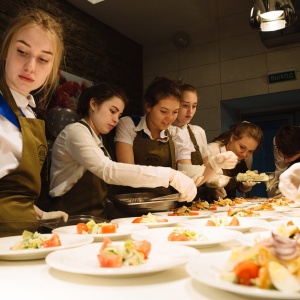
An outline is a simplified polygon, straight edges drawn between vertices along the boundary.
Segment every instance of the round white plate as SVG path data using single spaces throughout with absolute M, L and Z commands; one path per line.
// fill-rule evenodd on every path
M 136 266 L 132 266 L 117 268 L 103 268 L 99 266 L 97 255 L 103 243 L 94 243 L 79 248 L 53 252 L 46 257 L 46 262 L 49 266 L 58 270 L 72 273 L 83 274 L 98 276 L 121 277 L 122 276 L 138 276 L 167 270 L 186 263 L 189 259 L 193 259 L 199 255 L 199 252 L 195 249 L 189 247 L 178 245 L 169 245 L 156 243 L 152 243 L 151 247 L 151 251 L 148 258 L 143 265 Z M 114 242 L 113 245 L 123 245 L 125 242 Z
M 186 220 L 181 223 L 184 226 L 197 226 L 213 228 L 237 230 L 238 231 L 245 232 L 254 227 L 264 227 L 268 226 L 268 222 L 265 220 L 259 220 L 261 219 L 254 220 L 250 220 L 246 218 L 237 218 L 239 221 L 240 225 L 238 226 L 224 226 L 224 225 L 212 227 L 208 226 L 206 226 L 207 221 L 210 220 L 214 220 L 214 217 L 207 219 Z M 233 217 L 229 217 L 225 216 L 220 218 L 226 220 L 228 219 L 229 223 Z
M 157 228 L 148 230 L 146 231 L 142 231 L 132 234 L 132 238 L 135 240 L 141 240 L 145 239 L 151 242 L 155 242 L 153 241 L 175 245 L 177 244 L 182 245 L 189 246 L 197 248 L 212 247 L 221 243 L 227 242 L 241 237 L 243 233 L 233 230 L 202 227 L 188 226 L 190 227 L 182 227 L 201 234 L 202 238 L 197 241 L 168 241 L 168 237 L 176 227 Z
M 40 259 L 45 258 L 47 254 L 54 251 L 64 249 L 81 246 L 88 244 L 93 242 L 93 237 L 85 235 L 71 235 L 63 234 L 59 236 L 62 246 L 36 249 L 11 250 L 10 248 L 17 242 L 22 240 L 22 236 L 16 236 L 0 238 L 0 260 L 29 260 Z M 49 238 L 54 234 L 41 234 Z
M 184 217 L 179 216 L 167 217 L 162 217 L 162 216 L 158 218 L 169 220 L 167 221 L 169 222 L 163 222 L 145 223 L 132 223 L 134 219 L 138 218 L 137 217 L 121 218 L 111 220 L 111 222 L 114 222 L 120 224 L 125 224 L 141 225 L 145 225 L 149 228 L 164 227 L 169 226 L 173 226 L 179 223 L 186 218 Z
M 276 213 L 277 212 L 283 212 L 292 211 L 293 209 L 292 207 L 288 206 L 273 206 Z
M 116 240 L 123 239 L 130 236 L 133 232 L 135 232 L 139 230 L 147 230 L 148 228 L 147 226 L 143 225 L 137 225 L 131 224 L 127 225 L 123 224 L 120 224 L 116 231 L 116 233 L 98 234 L 88 234 L 86 235 L 91 236 L 94 238 L 94 242 L 103 241 L 104 237 L 108 237 L 112 240 Z M 76 225 L 72 225 L 70 226 L 66 226 L 57 228 L 51 231 L 54 233 L 63 234 L 77 234 L 77 232 Z
M 270 237 L 272 234 L 271 230 L 267 230 L 269 231 L 262 231 L 246 234 L 238 238 L 238 241 L 242 244 L 247 246 L 252 247 L 256 244 L 256 242 L 262 239 L 266 239 Z
M 282 214 L 286 217 L 300 217 L 300 210 L 297 209 L 296 211 L 295 209 L 292 211 L 285 212 Z
M 252 219 L 252 220 L 256 219 L 267 220 L 277 220 L 282 218 L 282 214 L 274 211 L 256 211 L 261 215 L 259 216 L 254 216 L 246 217 L 238 216 L 238 218 Z M 218 216 L 227 216 L 227 213 L 219 213 Z
M 192 261 L 189 261 L 186 266 L 186 269 L 189 275 L 194 279 L 208 286 L 226 291 L 232 292 L 246 297 L 253 297 L 263 299 L 300 299 L 300 293 L 290 293 L 273 290 L 265 290 L 254 287 L 249 287 L 229 282 L 224 280 L 220 277 L 223 270 L 223 266 L 230 255 L 230 251 L 225 251 L 223 252 L 218 252 L 200 255 Z
M 205 218 L 208 217 L 213 213 L 209 211 L 192 211 L 198 214 L 197 215 L 193 215 L 181 216 L 186 219 Z M 170 216 L 167 214 L 171 214 L 174 212 L 170 211 L 168 212 L 164 212 L 152 213 L 155 215 L 165 217 L 177 217 L 175 216 Z

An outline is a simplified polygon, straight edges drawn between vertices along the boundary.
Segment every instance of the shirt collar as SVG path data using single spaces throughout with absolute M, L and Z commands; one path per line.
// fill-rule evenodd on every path
M 11 92 L 16 102 L 17 106 L 21 108 L 25 108 L 29 105 L 30 107 L 35 108 L 36 106 L 36 104 L 32 95 L 30 94 L 26 97 L 18 92 L 12 89 L 10 89 Z
M 149 130 L 146 122 L 146 118 L 147 114 L 145 114 L 141 119 L 138 125 L 137 127 L 136 125 L 135 131 L 141 131 L 143 130 L 152 140 L 152 136 L 150 130 Z M 169 138 L 168 137 L 164 129 L 160 133 L 160 138 L 157 140 L 161 141 L 160 140 L 164 141 L 168 141 Z

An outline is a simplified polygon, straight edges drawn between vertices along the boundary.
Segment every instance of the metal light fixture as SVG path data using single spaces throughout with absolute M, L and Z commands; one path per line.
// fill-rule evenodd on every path
M 250 12 L 250 26 L 255 29 L 262 31 L 274 31 L 286 28 L 287 27 L 294 23 L 297 18 L 296 12 L 294 6 L 293 0 L 254 0 L 253 5 Z
M 87 0 L 93 4 L 96 4 L 105 0 Z

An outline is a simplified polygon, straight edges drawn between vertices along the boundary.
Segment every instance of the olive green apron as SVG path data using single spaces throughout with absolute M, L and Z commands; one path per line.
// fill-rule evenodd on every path
M 43 120 L 32 118 L 27 118 L 22 116 L 8 87 L 3 79 L 0 80 L 0 88 L 4 97 L 7 101 L 12 110 L 17 117 L 21 128 L 23 148 L 22 149 L 22 157 L 18 167 L 13 171 L 0 179 L 0 236 L 20 235 L 25 230 L 34 231 L 38 229 L 38 224 L 33 205 L 40 193 L 41 185 L 41 170 L 46 158 L 48 148 L 45 133 L 45 124 Z
M 99 217 L 106 218 L 105 202 L 107 194 L 107 185 L 102 179 L 98 177 L 88 170 L 87 170 L 79 180 L 75 184 L 71 189 L 62 196 L 51 199 L 51 208 L 54 210 L 60 210 L 64 211 L 70 215 L 90 215 Z M 84 122 L 78 121 L 85 126 L 91 131 L 90 127 Z M 101 147 L 106 156 L 109 156 L 105 148 Z
M 191 160 L 193 165 L 202 165 L 203 163 L 203 159 L 200 151 L 199 146 L 194 135 L 194 134 L 188 124 L 187 126 L 190 137 L 191 140 L 193 144 L 196 151 L 192 152 L 191 153 Z

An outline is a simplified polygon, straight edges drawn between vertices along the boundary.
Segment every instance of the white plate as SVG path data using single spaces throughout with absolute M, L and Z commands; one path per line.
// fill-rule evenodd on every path
M 300 210 L 297 209 L 296 211 L 295 209 L 292 211 L 285 212 L 283 213 L 285 217 L 300 217 Z
M 176 245 L 176 244 L 189 246 L 197 248 L 212 247 L 221 243 L 227 242 L 241 237 L 243 233 L 233 230 L 202 227 L 188 226 L 190 227 L 182 227 L 196 232 L 202 234 L 204 238 L 197 241 L 168 241 L 168 237 L 176 227 L 171 227 L 151 229 L 146 231 L 142 231 L 132 234 L 132 238 L 135 240 L 141 240 L 145 239 L 151 242 L 158 242 Z
M 144 230 L 148 229 L 148 227 L 144 225 L 136 225 L 132 224 L 128 225 L 120 224 L 116 231 L 116 233 L 98 234 L 88 234 L 88 236 L 92 236 L 94 238 L 94 242 L 101 241 L 103 241 L 104 237 L 108 237 L 112 240 L 116 240 L 123 239 L 130 236 L 133 232 L 140 230 Z M 63 234 L 77 234 L 76 225 L 72 225 L 70 226 L 66 226 L 57 228 L 51 231 L 54 233 Z
M 152 243 L 149 257 L 143 265 L 117 268 L 100 268 L 97 256 L 102 245 L 102 243 L 94 243 L 79 248 L 61 251 L 57 251 L 50 254 L 46 257 L 46 262 L 49 266 L 58 270 L 72 273 L 83 274 L 98 276 L 118 277 L 123 276 L 138 276 L 166 270 L 186 263 L 189 259 L 193 259 L 199 255 L 198 251 L 189 247 L 177 245 L 169 245 L 156 243 Z M 123 245 L 125 242 L 114 242 L 113 245 Z
M 133 220 L 137 218 L 138 217 L 120 218 L 111 220 L 111 222 L 115 222 L 119 224 L 126 224 L 141 225 L 145 225 L 149 228 L 164 227 L 169 226 L 173 226 L 179 223 L 183 220 L 185 219 L 185 217 L 177 216 L 170 217 L 170 216 L 168 217 L 159 217 L 162 219 L 167 219 L 168 221 L 169 222 L 164 222 L 146 223 L 132 223 Z
M 266 239 L 270 237 L 271 237 L 272 233 L 270 229 L 269 231 L 262 231 L 246 234 L 238 238 L 238 241 L 242 244 L 247 246 L 252 247 L 256 244 L 256 242 L 262 239 Z
M 193 215 L 181 216 L 186 219 L 205 218 L 208 217 L 213 213 L 209 211 L 194 211 L 192 212 L 197 212 L 197 215 Z M 155 215 L 165 217 L 177 217 L 175 216 L 169 216 L 168 214 L 174 213 L 171 211 L 167 212 L 163 212 L 153 213 Z
M 288 206 L 273 206 L 276 213 L 277 212 L 283 212 L 292 211 L 293 209 L 292 207 Z
M 62 246 L 36 249 L 11 250 L 10 248 L 17 242 L 22 240 L 22 236 L 16 236 L 0 238 L 0 260 L 28 260 L 41 259 L 46 257 L 49 253 L 57 250 L 70 248 L 85 245 L 93 242 L 93 237 L 85 235 L 71 235 L 63 234 L 59 236 Z M 54 234 L 42 234 L 42 236 L 50 237 Z
M 292 293 L 282 292 L 274 290 L 265 290 L 253 287 L 249 287 L 240 285 L 223 280 L 222 280 L 220 276 L 224 265 L 226 261 L 230 255 L 230 251 L 225 251 L 223 252 L 218 252 L 200 255 L 192 261 L 189 261 L 186 266 L 186 269 L 189 275 L 194 279 L 208 286 L 219 289 L 231 292 L 248 297 L 253 297 L 263 299 L 300 299 L 300 293 Z
M 187 220 L 180 223 L 184 226 L 201 226 L 212 228 L 226 229 L 237 230 L 243 232 L 245 232 L 254 227 L 264 227 L 268 226 L 268 222 L 264 220 L 256 219 L 258 220 L 250 220 L 246 218 L 237 218 L 239 221 L 240 225 L 238 226 L 220 226 L 212 227 L 206 226 L 207 221 L 209 220 L 213 220 L 213 217 L 208 219 L 203 219 Z M 224 218 L 228 219 L 229 221 L 233 218 L 225 216 Z
M 250 219 L 255 220 L 255 219 L 268 220 L 277 220 L 282 218 L 282 214 L 274 211 L 256 211 L 261 215 L 259 216 L 254 216 L 246 217 L 238 216 L 238 218 Z M 222 216 L 227 216 L 227 213 L 223 213 L 225 212 L 217 214 L 217 215 Z

